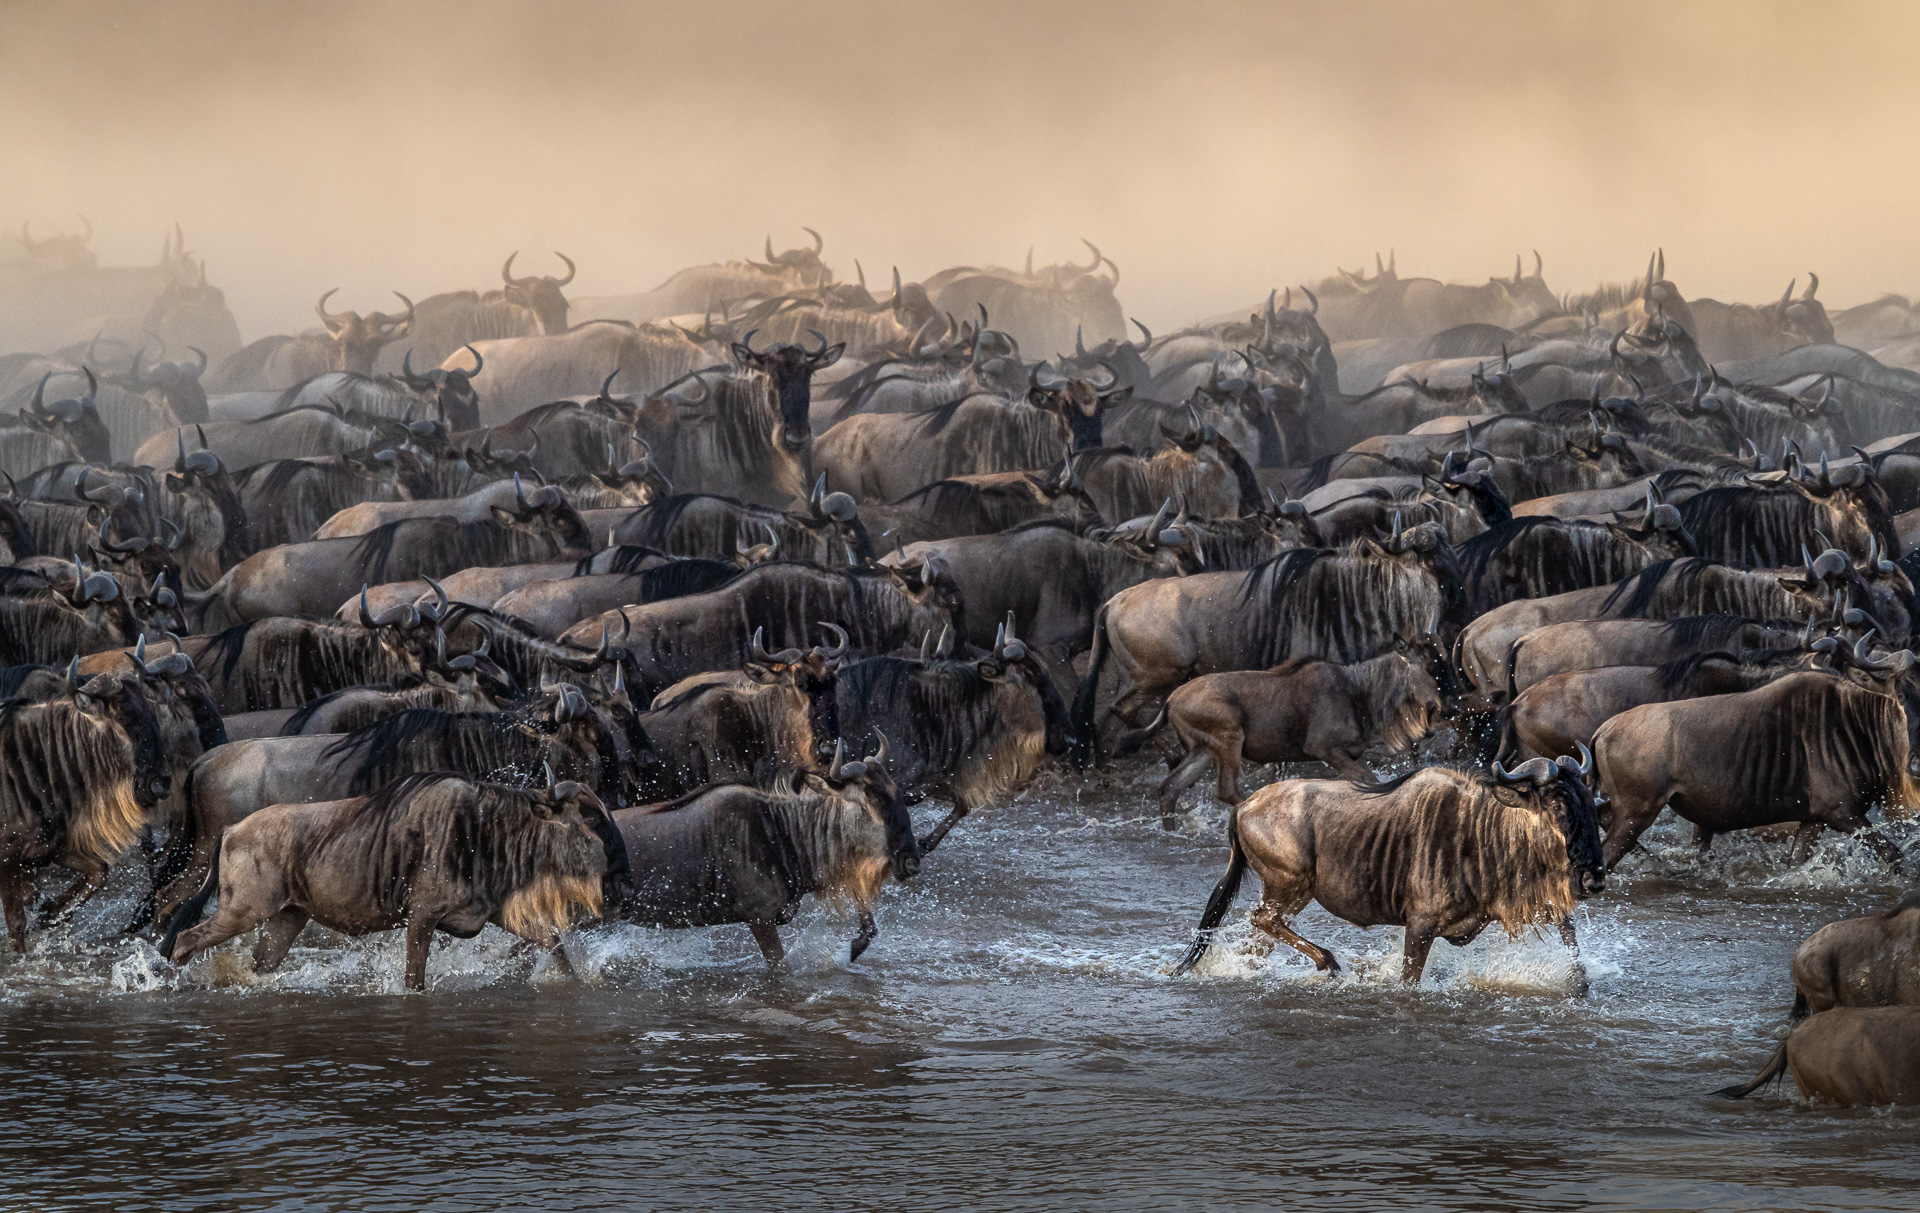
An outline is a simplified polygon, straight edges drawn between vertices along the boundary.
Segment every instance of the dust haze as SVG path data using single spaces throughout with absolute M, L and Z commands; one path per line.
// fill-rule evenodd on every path
M 910 281 L 952 264 L 1071 260 L 1087 235 L 1120 265 L 1126 308 L 1155 327 L 1182 323 L 1397 248 L 1399 271 L 1465 282 L 1512 272 L 1514 252 L 1538 248 L 1557 292 L 1633 276 L 1657 244 L 1687 294 L 1764 302 L 1813 268 L 1831 305 L 1915 288 L 1913 115 L 1920 88 L 1908 61 L 1920 14 L 1900 5 L 1259 4 L 406 4 L 35 4 L 0 11 L 0 98 L 6 134 L 4 222 L 71 231 L 85 211 L 103 264 L 151 264 L 176 218 L 250 338 L 312 326 L 314 297 L 339 285 L 335 307 L 382 308 L 392 297 L 495 284 L 506 252 L 521 250 L 520 272 L 550 272 L 556 248 L 578 261 L 575 296 L 646 290 L 680 267 L 804 244 L 801 224 L 823 232 L 828 263 L 851 280 L 856 256 L 877 288 L 895 264 Z

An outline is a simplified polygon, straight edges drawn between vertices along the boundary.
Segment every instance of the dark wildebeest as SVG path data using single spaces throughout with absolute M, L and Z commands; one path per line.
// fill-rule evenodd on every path
M 785 508 L 805 500 L 813 481 L 814 437 L 810 422 L 811 377 L 840 359 L 845 345 L 830 345 L 817 332 L 818 347 L 810 350 L 798 345 L 776 345 L 760 352 L 752 349 L 752 331 L 730 348 L 738 373 L 715 380 L 699 403 L 664 394 L 652 396 L 640 407 L 636 432 L 653 446 L 662 469 L 683 492 L 729 493 L 751 502 Z
M 606 808 L 589 788 L 563 781 L 540 791 L 469 782 L 454 773 L 428 771 L 403 776 L 370 795 L 319 803 L 274 805 L 225 830 L 203 889 L 171 919 L 160 948 L 176 965 L 264 923 L 267 929 L 254 950 L 254 969 L 264 973 L 278 966 L 309 919 L 350 936 L 406 927 L 405 988 L 424 992 L 429 948 L 435 931 L 470 939 L 490 924 L 551 951 L 578 914 L 598 916 L 609 863 L 601 833 Z M 198 919 L 217 886 L 220 906 L 213 921 L 179 933 Z
M 74 686 L 71 666 L 66 692 L 42 703 L 13 698 L 0 704 L 0 889 L 0 897 L 11 946 L 24 951 L 27 926 L 26 903 L 36 870 L 54 863 L 77 873 L 81 879 L 55 903 L 60 908 L 101 888 L 109 869 L 136 841 L 150 811 L 171 793 L 171 780 L 164 742 L 153 709 L 135 685 L 105 674 Z
M 922 852 L 931 852 L 954 826 L 976 808 L 983 808 L 1018 790 L 1030 779 L 1047 754 L 1065 754 L 1069 738 L 1066 706 L 1051 680 L 1005 623 L 984 657 L 972 660 L 915 660 L 887 656 L 871 657 L 842 666 L 837 675 L 836 720 L 842 736 L 861 737 L 874 730 L 893 738 L 887 769 L 906 796 L 935 795 L 952 803 L 952 812 L 919 843 Z
M 1362 539 L 1341 550 L 1298 549 L 1244 572 L 1208 573 L 1145 583 L 1114 595 L 1096 615 L 1092 661 L 1074 702 L 1074 726 L 1082 762 L 1091 756 L 1099 720 L 1095 710 L 1100 674 L 1109 654 L 1118 662 L 1121 692 L 1108 711 L 1137 728 L 1142 712 L 1180 684 L 1203 673 L 1268 669 L 1296 656 L 1352 664 L 1390 650 L 1396 640 L 1409 643 L 1434 632 L 1449 641 L 1460 625 L 1458 574 L 1451 550 L 1436 524 L 1424 525 L 1395 533 L 1382 543 Z
M 1797 1025 L 1762 1072 L 1748 1084 L 1727 1088 L 1715 1094 L 1738 1099 L 1790 1070 L 1804 1096 L 1850 1105 L 1920 1105 L 1920 1007 L 1891 1006 L 1887 1007 L 1839 1007 L 1816 1014 Z
M 1475 616 L 1517 599 L 1540 598 L 1619 581 L 1657 561 L 1699 555 L 1674 506 L 1654 504 L 1650 491 L 1646 512 L 1638 522 L 1601 522 L 1540 517 L 1515 518 L 1469 539 L 1457 548 L 1469 614 Z
M 1232 806 L 1245 800 L 1240 781 L 1242 763 L 1320 761 L 1348 779 L 1371 782 L 1378 776 L 1359 759 L 1375 746 L 1394 756 L 1403 756 L 1430 735 L 1450 699 L 1453 675 L 1436 637 L 1422 637 L 1417 650 L 1397 645 L 1395 651 L 1349 666 L 1312 659 L 1294 659 L 1270 670 L 1209 674 L 1176 688 L 1149 727 L 1121 738 L 1115 752 L 1131 753 L 1170 722 L 1185 753 L 1158 790 L 1163 828 L 1173 829 L 1178 797 L 1214 767 L 1217 799 Z
M 1825 670 L 1791 674 L 1748 692 L 1635 707 L 1607 721 L 1596 733 L 1594 746 L 1610 808 L 1604 861 L 1610 871 L 1666 806 L 1697 827 L 1704 844 L 1716 833 L 1789 822 L 1804 826 L 1795 839 L 1793 862 L 1804 861 L 1822 825 L 1849 834 L 1869 828 L 1866 811 L 1879 804 L 1892 816 L 1911 815 L 1920 799 L 1913 777 L 1915 731 L 1920 731 L 1920 697 L 1908 654 L 1882 668 L 1869 658 L 1842 659 L 1844 645 L 1827 650 L 1842 664 L 1858 669 L 1866 686 Z M 1865 839 L 1883 858 L 1898 864 L 1899 851 L 1877 833 Z
M 1061 522 L 1078 529 L 1100 526 L 1104 519 L 1069 459 L 1050 471 L 993 473 L 938 480 L 887 506 L 869 507 L 867 517 L 903 544 L 965 536 L 992 535 L 1033 522 Z
M 181 644 L 207 681 L 217 704 L 225 714 L 299 707 L 313 699 L 352 686 L 393 683 L 421 675 L 425 644 L 432 640 L 431 633 L 420 634 L 420 612 L 401 609 L 385 613 L 377 621 L 369 614 L 356 625 L 275 617 L 249 621 L 212 636 L 185 638 Z
M 1037 521 L 994 535 L 964 536 L 910 545 L 889 560 L 940 557 L 968 608 L 969 630 L 956 639 L 984 648 L 993 636 L 984 629 L 1011 614 L 1019 621 L 1027 646 L 1049 666 L 1059 687 L 1073 687 L 1072 658 L 1091 646 L 1095 613 L 1115 593 L 1148 580 L 1199 572 L 1202 567 L 1184 533 L 1169 534 L 1170 508 L 1163 508 L 1155 523 L 1132 535 L 1103 532 L 1079 534 L 1068 523 Z M 1021 570 L 1047 569 L 1046 576 L 1031 576 Z
M 795 562 L 774 562 L 757 565 L 718 590 L 618 610 L 580 623 L 563 635 L 560 643 L 588 649 L 612 631 L 624 638 L 628 682 L 640 693 L 651 695 L 686 676 L 717 669 L 738 669 L 750 656 L 750 640 L 763 629 L 768 643 L 781 647 L 807 645 L 816 622 L 829 619 L 847 630 L 855 647 L 868 652 L 891 652 L 950 626 L 957 635 L 965 632 L 963 598 L 942 560 L 930 556 L 904 566 L 833 568 Z
M 1838 548 L 1857 561 L 1898 558 L 1901 552 L 1886 494 L 1866 464 L 1854 464 L 1829 472 L 1823 458 L 1819 477 L 1803 481 L 1790 478 L 1778 484 L 1715 487 L 1693 495 L 1675 507 L 1704 558 L 1730 564 L 1765 568 L 1787 566 L 1799 559 L 1803 548 Z
M 364 535 L 284 545 L 260 552 L 233 568 L 204 595 L 189 595 L 189 604 L 198 607 L 202 631 L 275 615 L 319 619 L 328 617 L 362 585 L 443 576 L 482 564 L 499 566 L 583 558 L 592 554 L 595 546 L 579 513 L 551 486 L 529 494 L 520 493 L 513 508 L 491 507 L 492 518 L 472 523 L 446 518 L 402 519 Z
M 1263 881 L 1263 898 L 1251 917 L 1255 927 L 1303 952 L 1323 971 L 1339 970 L 1333 954 L 1296 934 L 1288 921 L 1311 901 L 1355 925 L 1405 926 L 1403 982 L 1418 983 L 1435 938 L 1463 947 L 1494 921 L 1516 936 L 1532 925 L 1555 924 L 1569 949 L 1577 947 L 1571 916 L 1576 901 L 1604 889 L 1595 799 L 1589 785 L 1592 756 L 1582 752 L 1581 760 L 1536 758 L 1510 772 L 1495 764 L 1492 777 L 1445 768 L 1427 767 L 1385 784 L 1352 784 L 1345 781 L 1283 781 L 1261 789 L 1232 811 L 1228 821 L 1229 865 L 1205 909 L 1196 939 L 1176 971 L 1187 972 L 1203 957 L 1249 865 Z
M 637 572 L 578 575 L 557 580 L 538 581 L 511 591 L 498 598 L 489 610 L 499 617 L 524 624 L 541 637 L 557 638 L 584 619 L 601 617 L 606 612 L 719 589 L 744 571 L 740 562 L 685 557 Z
M 343 510 L 363 503 L 408 500 L 435 496 L 436 476 L 411 448 L 386 448 L 339 455 L 276 460 L 244 469 L 234 479 L 251 528 L 248 539 L 253 550 L 309 541 L 323 524 Z
M 1709 614 L 1668 620 L 1650 619 L 1577 620 L 1547 625 L 1527 633 L 1509 647 L 1506 684 L 1510 698 L 1559 673 L 1613 666 L 1659 666 L 1703 653 L 1794 649 L 1810 642 L 1803 624 L 1796 622 L 1758 622 L 1739 615 Z
M 801 898 L 808 893 L 853 901 L 860 921 L 848 958 L 856 960 L 878 934 L 871 910 L 887 877 L 903 882 L 918 871 L 921 858 L 910 815 L 886 771 L 887 745 L 883 737 L 875 754 L 865 761 L 844 762 L 839 744 L 826 774 L 803 775 L 791 792 L 766 792 L 735 785 L 722 785 L 663 804 L 613 813 L 631 876 L 628 886 L 609 898 L 611 917 L 650 926 L 691 927 L 746 922 L 769 965 L 785 958 L 777 927 L 790 921 Z
M 810 492 L 805 513 L 749 504 L 730 497 L 688 493 L 665 497 L 635 511 L 611 530 L 610 544 L 647 547 L 672 555 L 727 559 L 746 545 L 771 542 L 785 558 L 830 565 L 846 560 L 849 549 L 858 560 L 872 560 L 877 552 L 849 494 L 827 491 L 824 473 Z
M 128 647 L 143 635 L 147 625 L 135 608 L 134 602 L 110 573 L 88 570 L 75 561 L 69 580 L 21 587 L 28 592 L 0 595 L 0 666 L 57 663 L 71 656 Z
M 790 786 L 794 776 L 815 768 L 816 751 L 834 732 L 834 667 L 845 654 L 845 643 L 768 653 L 755 637 L 752 659 L 739 671 L 710 672 L 684 679 L 663 691 L 634 719 L 653 749 L 655 767 L 645 776 L 663 795 L 674 796 L 716 784 L 746 784 L 773 792 Z M 831 633 L 845 636 L 834 624 L 820 625 Z
M 87 396 L 58 400 L 49 405 L 44 399 L 46 384 L 52 373 L 43 376 L 27 408 L 20 411 L 12 423 L 0 428 L 0 471 L 15 479 L 24 478 L 46 465 L 68 460 L 88 464 L 107 464 L 111 457 L 111 436 L 97 409 L 97 378 L 84 367 L 88 385 Z

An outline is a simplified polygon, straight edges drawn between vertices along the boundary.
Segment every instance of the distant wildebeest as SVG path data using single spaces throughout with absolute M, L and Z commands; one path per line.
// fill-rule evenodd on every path
M 577 916 L 599 914 L 608 859 L 598 826 L 606 809 L 588 787 L 565 781 L 537 791 L 471 782 L 447 772 L 427 771 L 402 777 L 370 795 L 343 800 L 270 806 L 225 831 L 204 887 L 170 921 L 160 950 L 177 964 L 265 923 L 268 928 L 253 952 L 256 972 L 276 969 L 309 919 L 351 936 L 406 927 L 405 987 L 424 992 L 429 948 L 435 931 L 470 939 L 490 923 L 550 951 Z M 213 921 L 188 929 L 217 888 L 220 906 Z
M 1660 560 L 1699 555 L 1674 506 L 1654 504 L 1650 494 L 1645 513 L 1636 524 L 1625 521 L 1601 522 L 1534 517 L 1513 519 L 1469 539 L 1457 548 L 1469 611 L 1474 616 L 1517 599 L 1539 598 L 1615 582 Z
M 1435 938 L 1463 947 L 1494 921 L 1514 936 L 1534 925 L 1556 925 L 1569 949 L 1577 945 L 1571 916 L 1577 900 L 1604 889 L 1590 754 L 1580 760 L 1535 758 L 1510 773 L 1496 763 L 1491 777 L 1446 768 L 1426 767 L 1383 785 L 1311 780 L 1283 781 L 1261 789 L 1232 811 L 1228 825 L 1230 861 L 1202 916 L 1198 936 L 1176 971 L 1187 972 L 1203 957 L 1249 866 L 1263 880 L 1263 898 L 1251 917 L 1256 928 L 1302 951 L 1323 971 L 1339 970 L 1332 953 L 1295 933 L 1289 920 L 1311 901 L 1357 926 L 1394 925 L 1405 927 L 1402 981 L 1418 983 Z
M 1120 738 L 1115 752 L 1130 754 L 1170 722 L 1185 752 L 1158 790 L 1163 828 L 1173 829 L 1179 796 L 1214 767 L 1217 799 L 1234 806 L 1246 799 L 1239 780 L 1243 763 L 1320 761 L 1348 779 L 1372 783 L 1376 773 L 1359 760 L 1375 746 L 1394 756 L 1404 756 L 1431 733 L 1454 694 L 1454 678 L 1444 651 L 1430 635 L 1412 645 L 1348 666 L 1312 659 L 1292 659 L 1268 671 L 1241 671 L 1205 675 L 1176 689 L 1148 728 Z
M 789 792 L 767 792 L 736 785 L 721 785 L 663 804 L 614 812 L 629 876 L 609 898 L 609 916 L 645 925 L 682 928 L 747 923 L 768 964 L 777 965 L 785 958 L 777 927 L 790 921 L 805 894 L 851 899 L 860 923 L 849 956 L 856 960 L 878 935 L 872 909 L 887 878 L 904 881 L 919 871 L 920 852 L 910 815 L 886 771 L 887 744 L 883 736 L 875 753 L 865 761 L 845 761 L 839 745 L 825 773 L 803 775 Z
M 830 565 L 846 561 L 850 550 L 856 560 L 873 560 L 877 551 L 850 495 L 828 491 L 824 473 L 809 492 L 805 512 L 748 504 L 734 498 L 705 494 L 682 493 L 660 498 L 633 512 L 611 531 L 610 542 L 653 548 L 670 555 L 721 558 L 733 555 L 743 546 L 770 541 L 784 558 Z

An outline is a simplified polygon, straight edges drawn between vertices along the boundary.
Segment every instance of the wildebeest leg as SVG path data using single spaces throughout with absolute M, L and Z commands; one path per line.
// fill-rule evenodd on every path
M 1699 851 L 1703 856 L 1709 852 L 1715 835 L 1713 831 L 1702 825 L 1695 825 L 1694 840 Z
M 78 902 L 88 899 L 104 885 L 108 874 L 107 866 L 97 861 L 86 861 L 86 867 L 75 869 L 79 874 L 75 881 L 66 889 L 43 907 L 39 916 L 40 925 L 43 929 L 57 921 Z M 75 862 L 82 862 L 76 857 Z
M 438 915 L 416 910 L 408 919 L 406 929 L 406 955 L 405 988 L 409 991 L 423 992 L 427 989 L 426 970 L 430 946 L 439 920 Z
M 1572 918 L 1569 914 L 1559 922 L 1559 932 L 1562 943 L 1572 955 L 1575 974 L 1575 994 L 1583 996 L 1589 992 L 1590 986 L 1584 965 L 1581 961 L 1577 936 Z
M 1807 862 L 1810 858 L 1812 850 L 1823 828 L 1823 824 L 1819 822 L 1806 822 L 1799 827 L 1794 836 L 1789 861 L 1791 866 L 1798 866 Z
M 310 918 L 303 909 L 290 906 L 281 910 L 268 919 L 253 950 L 253 966 L 256 973 L 272 972 L 282 963 L 293 943 Z
M 0 869 L 0 907 L 4 907 L 4 914 L 10 946 L 15 950 L 25 952 L 27 920 L 25 901 L 28 888 L 24 877 L 18 869 L 9 866 Z
M 1170 831 L 1174 828 L 1179 797 L 1205 774 L 1206 767 L 1212 756 L 1204 746 L 1195 746 L 1186 757 L 1164 780 L 1158 792 L 1162 827 Z M 1219 781 L 1224 784 L 1224 773 Z
M 1435 923 L 1416 921 L 1407 924 L 1403 952 L 1403 965 L 1402 980 L 1404 984 L 1418 984 L 1421 979 L 1430 950 L 1437 933 Z
M 764 957 L 770 967 L 779 965 L 783 962 L 785 953 L 775 923 L 768 921 L 753 921 L 748 924 L 756 942 L 760 947 Z
M 857 960 L 877 936 L 877 929 L 871 909 L 863 906 L 859 912 L 859 930 L 851 944 L 849 960 Z
M 1351 781 L 1369 784 L 1377 782 L 1378 776 L 1372 769 L 1358 761 L 1356 757 L 1334 750 L 1326 756 L 1325 761 L 1340 777 Z
M 1303 938 L 1290 927 L 1280 906 L 1274 903 L 1263 901 L 1250 915 L 1251 924 L 1308 956 L 1321 971 L 1336 973 L 1340 971 L 1339 965 L 1331 952 Z
M 973 806 L 966 799 L 956 798 L 953 809 L 930 833 L 917 842 L 923 856 L 933 850 L 952 828 L 969 814 Z

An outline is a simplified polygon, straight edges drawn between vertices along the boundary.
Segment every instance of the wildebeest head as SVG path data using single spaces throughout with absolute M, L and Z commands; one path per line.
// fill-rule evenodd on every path
M 66 445 L 79 462 L 105 464 L 110 460 L 111 435 L 99 414 L 96 402 L 98 379 L 91 370 L 83 365 L 82 371 L 87 381 L 88 391 L 84 397 L 64 399 L 49 403 L 45 401 L 45 389 L 52 372 L 43 375 L 27 408 L 18 414 L 19 421 L 25 427 L 47 435 Z
M 315 308 L 330 338 L 329 369 L 371 375 L 375 357 L 383 346 L 409 334 L 414 318 L 414 304 L 405 295 L 394 292 L 406 306 L 406 312 L 400 316 L 375 311 L 364 316 L 356 312 L 328 313 L 325 302 L 339 289 L 334 287 L 320 297 Z
M 1916 655 L 1908 648 L 1876 655 L 1871 652 L 1874 633 L 1868 629 L 1850 647 L 1842 636 L 1828 636 L 1810 645 L 1834 671 L 1896 699 L 1902 706 L 1908 749 L 1906 772 L 1909 777 L 1920 777 L 1920 670 L 1916 670 Z
M 595 547 L 583 519 L 558 486 L 549 485 L 528 494 L 518 474 L 514 475 L 516 504 L 511 508 L 496 506 L 489 507 L 495 523 L 505 529 L 522 531 L 545 539 L 558 552 L 567 552 L 577 556 L 589 554 Z
M 170 795 L 172 779 L 165 746 L 155 712 L 135 682 L 125 681 L 110 674 L 98 674 L 83 685 L 78 681 L 78 657 L 68 667 L 69 688 L 73 701 L 83 712 L 111 720 L 121 728 L 132 743 L 135 764 L 134 797 L 142 807 L 150 809 Z
M 90 543 L 97 566 L 110 571 L 130 589 L 143 592 L 150 589 L 157 593 L 169 574 L 175 585 L 181 584 L 179 567 L 172 554 L 182 535 L 180 528 L 170 520 L 161 518 L 161 535 L 153 537 L 138 535 L 117 540 L 110 533 L 112 518 L 102 515 Z
M 1073 377 L 1043 383 L 1040 376 L 1047 364 L 1043 361 L 1034 366 L 1029 373 L 1027 399 L 1034 407 L 1055 413 L 1064 420 L 1072 433 L 1074 450 L 1096 449 L 1102 445 L 1102 412 L 1130 400 L 1133 390 L 1130 386 L 1120 386 L 1120 376 L 1109 363 L 1100 364 L 1107 373 L 1105 384 L 1097 384 L 1085 378 Z
M 957 634 L 964 634 L 964 604 L 961 589 L 943 558 L 938 553 L 902 559 L 885 569 L 894 584 L 913 605 L 945 615 Z
M 1656 560 L 1699 556 L 1696 543 L 1684 525 L 1678 508 L 1659 500 L 1659 495 L 1653 484 L 1649 481 L 1645 509 L 1639 520 L 1629 520 L 1616 510 L 1608 526 L 1614 532 L 1643 545 Z
M 845 350 L 845 342 L 829 346 L 824 335 L 815 330 L 809 330 L 818 341 L 818 348 L 810 351 L 797 344 L 776 345 L 762 352 L 752 349 L 753 330 L 732 347 L 733 359 L 742 369 L 762 371 L 769 377 L 781 418 L 776 439 L 793 451 L 806 446 L 812 438 L 809 416 L 811 379 L 814 373 L 836 363 Z
M 1694 375 L 1707 373 L 1710 368 L 1690 333 L 1681 323 L 1656 309 L 1641 326 L 1620 331 L 1609 345 L 1613 370 L 1640 383 L 1654 385 L 1690 381 Z
M 1565 838 L 1574 896 L 1581 898 L 1604 891 L 1605 881 L 1597 807 L 1592 787 L 1593 757 L 1584 744 L 1578 742 L 1579 759 L 1564 756 L 1554 760 L 1535 757 L 1509 773 L 1497 760 L 1492 768 L 1497 788 L 1534 811 L 1550 815 Z
M 1823 305 L 1815 297 L 1819 284 L 1818 275 L 1809 270 L 1809 283 L 1803 294 L 1796 298 L 1794 294 L 1795 282 L 1791 281 L 1779 301 L 1773 306 L 1780 328 L 1798 344 L 1813 345 L 1835 343 L 1835 331 Z
M 1491 459 L 1472 457 L 1471 432 L 1469 427 L 1469 454 L 1466 458 L 1448 451 L 1437 477 L 1423 475 L 1423 486 L 1430 492 L 1451 502 L 1457 506 L 1474 510 L 1487 528 L 1509 520 L 1513 517 L 1510 504 L 1491 474 Z
M 91 223 L 81 214 L 80 219 L 85 229 L 83 233 L 60 233 L 41 239 L 31 237 L 29 229 L 31 221 L 24 221 L 17 239 L 30 258 L 43 264 L 64 270 L 89 270 L 98 266 L 97 257 L 88 246 L 92 235 Z
M 918 873 L 921 861 L 921 852 L 910 814 L 885 766 L 888 749 L 887 738 L 876 729 L 877 749 L 864 760 L 848 761 L 844 759 L 844 741 L 838 742 L 824 780 L 837 794 L 858 796 L 868 812 L 885 831 L 886 847 L 894 880 L 903 881 Z
M 1484 363 L 1471 373 L 1470 380 L 1475 399 L 1483 411 L 1495 413 L 1526 413 L 1532 408 L 1514 381 L 1509 355 L 1503 345 L 1500 361 L 1489 374 Z
M 473 366 L 469 368 L 432 368 L 422 373 L 413 372 L 410 365 L 411 349 L 403 356 L 402 377 L 407 386 L 433 404 L 439 419 L 451 430 L 461 431 L 480 428 L 479 397 L 470 380 L 484 368 L 484 357 L 469 343 L 464 348 L 473 357 Z
M 180 422 L 188 425 L 208 421 L 208 403 L 201 379 L 208 365 L 207 353 L 198 347 L 189 347 L 196 356 L 196 362 L 172 362 L 156 359 L 143 370 L 141 366 L 147 348 L 143 345 L 135 354 L 126 374 L 117 380 L 133 391 L 157 398 L 171 409 Z
M 1073 741 L 1071 719 L 1066 705 L 1051 678 L 1025 643 L 1017 637 L 1015 614 L 1008 610 L 1006 622 L 997 628 L 995 641 L 987 654 L 973 663 L 976 673 L 990 683 L 1011 683 L 1031 689 L 1040 698 L 1045 726 L 1045 744 L 1048 753 L 1058 756 L 1067 753 Z
M 1562 310 L 1560 301 L 1543 280 L 1543 260 L 1537 249 L 1533 251 L 1535 266 L 1531 275 L 1523 274 L 1523 264 L 1520 254 L 1516 253 L 1515 273 L 1511 279 L 1496 279 L 1512 302 L 1522 323 L 1559 314 Z
M 568 266 L 566 278 L 543 276 L 516 278 L 510 273 L 517 251 L 507 258 L 502 270 L 505 300 L 510 303 L 526 308 L 534 313 L 540 323 L 542 333 L 551 335 L 565 332 L 568 327 L 568 303 L 562 289 L 573 281 L 576 271 L 574 264 L 565 254 L 555 251 L 554 255 Z
M 199 748 L 189 758 L 227 741 L 224 722 L 209 685 L 188 656 L 178 649 L 163 658 L 148 661 L 146 637 L 142 636 L 127 657 L 158 715 L 161 704 L 177 705 L 191 719 Z M 175 741 L 176 759 L 181 755 Z M 169 731 L 163 726 L 163 735 Z
M 801 287 L 819 287 L 831 281 L 832 276 L 820 258 L 824 243 L 818 232 L 810 228 L 802 227 L 813 239 L 813 249 L 792 249 L 776 254 L 772 248 L 770 233 L 765 241 L 765 262 L 747 261 L 753 267 L 779 276 Z

